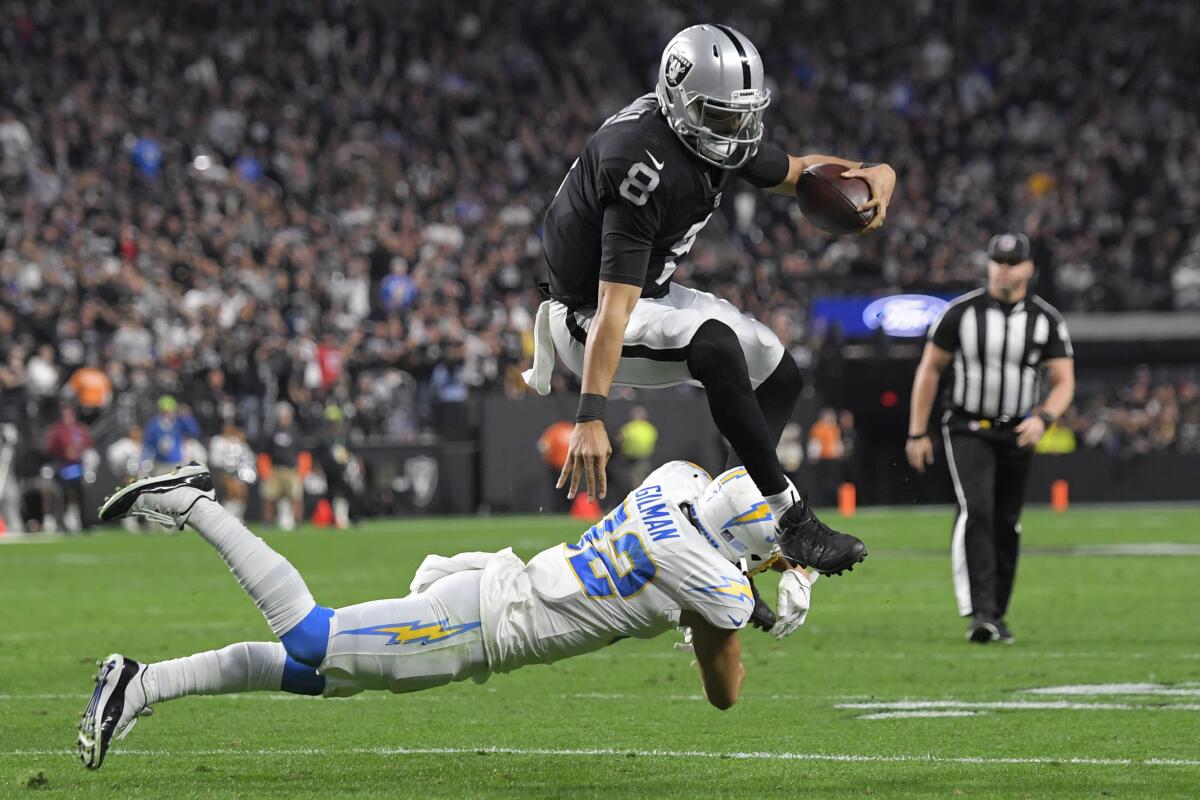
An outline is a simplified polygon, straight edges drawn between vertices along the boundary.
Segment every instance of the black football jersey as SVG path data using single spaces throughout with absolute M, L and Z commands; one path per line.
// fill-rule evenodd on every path
M 584 309 L 596 306 L 599 280 L 642 286 L 642 297 L 665 296 L 678 259 L 684 256 L 738 175 L 757 187 L 769 188 L 784 182 L 789 168 L 787 153 L 764 143 L 742 168 L 730 171 L 714 167 L 697 158 L 671 130 L 653 93 L 642 96 L 606 121 L 590 139 L 568 173 L 550 205 L 545 218 L 543 242 L 549 269 L 550 296 L 571 308 Z

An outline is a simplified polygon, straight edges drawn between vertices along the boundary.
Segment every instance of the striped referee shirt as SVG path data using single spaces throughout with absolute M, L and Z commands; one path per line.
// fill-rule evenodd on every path
M 1073 350 L 1065 324 L 1059 312 L 1041 298 L 1031 294 L 1015 304 L 1004 304 L 980 289 L 953 300 L 929 330 L 929 341 L 954 355 L 953 385 L 950 395 L 952 409 L 975 417 L 999 419 L 1024 417 L 1041 400 L 1041 380 L 1044 362 L 1050 359 L 1073 357 Z

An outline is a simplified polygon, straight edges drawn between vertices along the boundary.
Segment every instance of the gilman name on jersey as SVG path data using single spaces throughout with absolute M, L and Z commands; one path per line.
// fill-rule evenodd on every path
M 637 510 L 642 519 L 646 532 L 650 534 L 652 540 L 657 542 L 680 537 L 672 519 L 663 496 L 663 489 L 660 485 L 643 486 L 634 493 L 634 497 Z

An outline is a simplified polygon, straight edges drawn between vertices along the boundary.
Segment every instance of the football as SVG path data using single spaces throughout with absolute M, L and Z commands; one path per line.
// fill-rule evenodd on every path
M 843 178 L 842 173 L 848 169 L 833 163 L 813 165 L 804 171 L 797 182 L 796 191 L 797 203 L 805 218 L 815 226 L 829 233 L 840 234 L 859 232 L 869 225 L 875 214 L 875 208 L 860 213 L 857 208 L 871 198 L 869 185 L 862 177 Z

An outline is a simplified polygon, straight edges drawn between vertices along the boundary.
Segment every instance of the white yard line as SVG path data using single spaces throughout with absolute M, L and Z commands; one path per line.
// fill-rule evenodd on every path
M 919 661 L 933 660 L 961 662 L 973 659 L 994 659 L 998 650 L 1004 652 L 1006 658 L 1018 658 L 1024 660 L 1128 660 L 1132 659 L 1187 660 L 1200 660 L 1200 652 L 1170 652 L 1158 653 L 1109 651 L 1105 652 L 1095 651 L 1066 652 L 1060 651 L 1038 651 L 1024 645 L 1018 645 L 1011 649 L 977 647 L 973 651 L 957 650 L 953 652 L 872 652 L 870 658 L 874 660 Z M 635 659 L 664 660 L 682 660 L 688 656 L 666 649 L 658 651 L 633 651 L 623 652 L 618 656 L 601 651 L 588 657 L 602 658 L 609 656 L 613 661 Z M 848 659 L 861 660 L 864 653 L 856 650 L 826 650 L 819 655 L 823 659 Z M 763 653 L 765 657 L 793 659 L 795 654 L 783 648 Z
M 1033 688 L 1021 690 L 1021 693 L 1041 695 L 1070 695 L 1091 696 L 1114 695 L 1139 695 L 1200 697 L 1200 688 L 1187 688 L 1149 683 L 1114 683 L 1112 684 L 1099 684 L 1065 685 Z
M 897 710 L 902 711 L 942 709 L 993 710 L 1074 710 L 1099 711 L 1200 711 L 1200 704 L 1173 704 L 1151 705 L 1123 703 L 1085 703 L 1066 701 L 982 701 L 978 702 L 947 700 L 913 700 L 907 701 L 847 703 L 835 704 L 834 708 L 846 710 L 886 711 Z
M 914 710 L 910 711 L 889 711 L 860 715 L 855 719 L 866 720 L 906 719 L 919 718 L 945 718 L 974 716 L 988 713 L 985 711 L 963 710 Z
M 687 750 L 653 750 L 606 748 L 586 748 L 578 749 L 556 748 L 486 747 L 427 747 L 313 748 L 273 749 L 113 749 L 115 756 L 172 757 L 247 756 L 253 757 L 278 756 L 376 755 L 383 756 L 443 755 L 449 756 L 473 755 L 497 755 L 581 758 L 612 756 L 625 757 L 714 759 L 852 763 L 910 763 L 933 764 L 1008 765 L 1147 766 L 1200 767 L 1200 760 L 1156 758 L 1139 759 L 1072 756 L 1060 757 L 1019 757 L 941 756 L 929 754 L 853 754 L 750 751 L 738 752 Z M 25 749 L 21 750 L 0 751 L 0 757 L 75 756 L 71 749 Z

